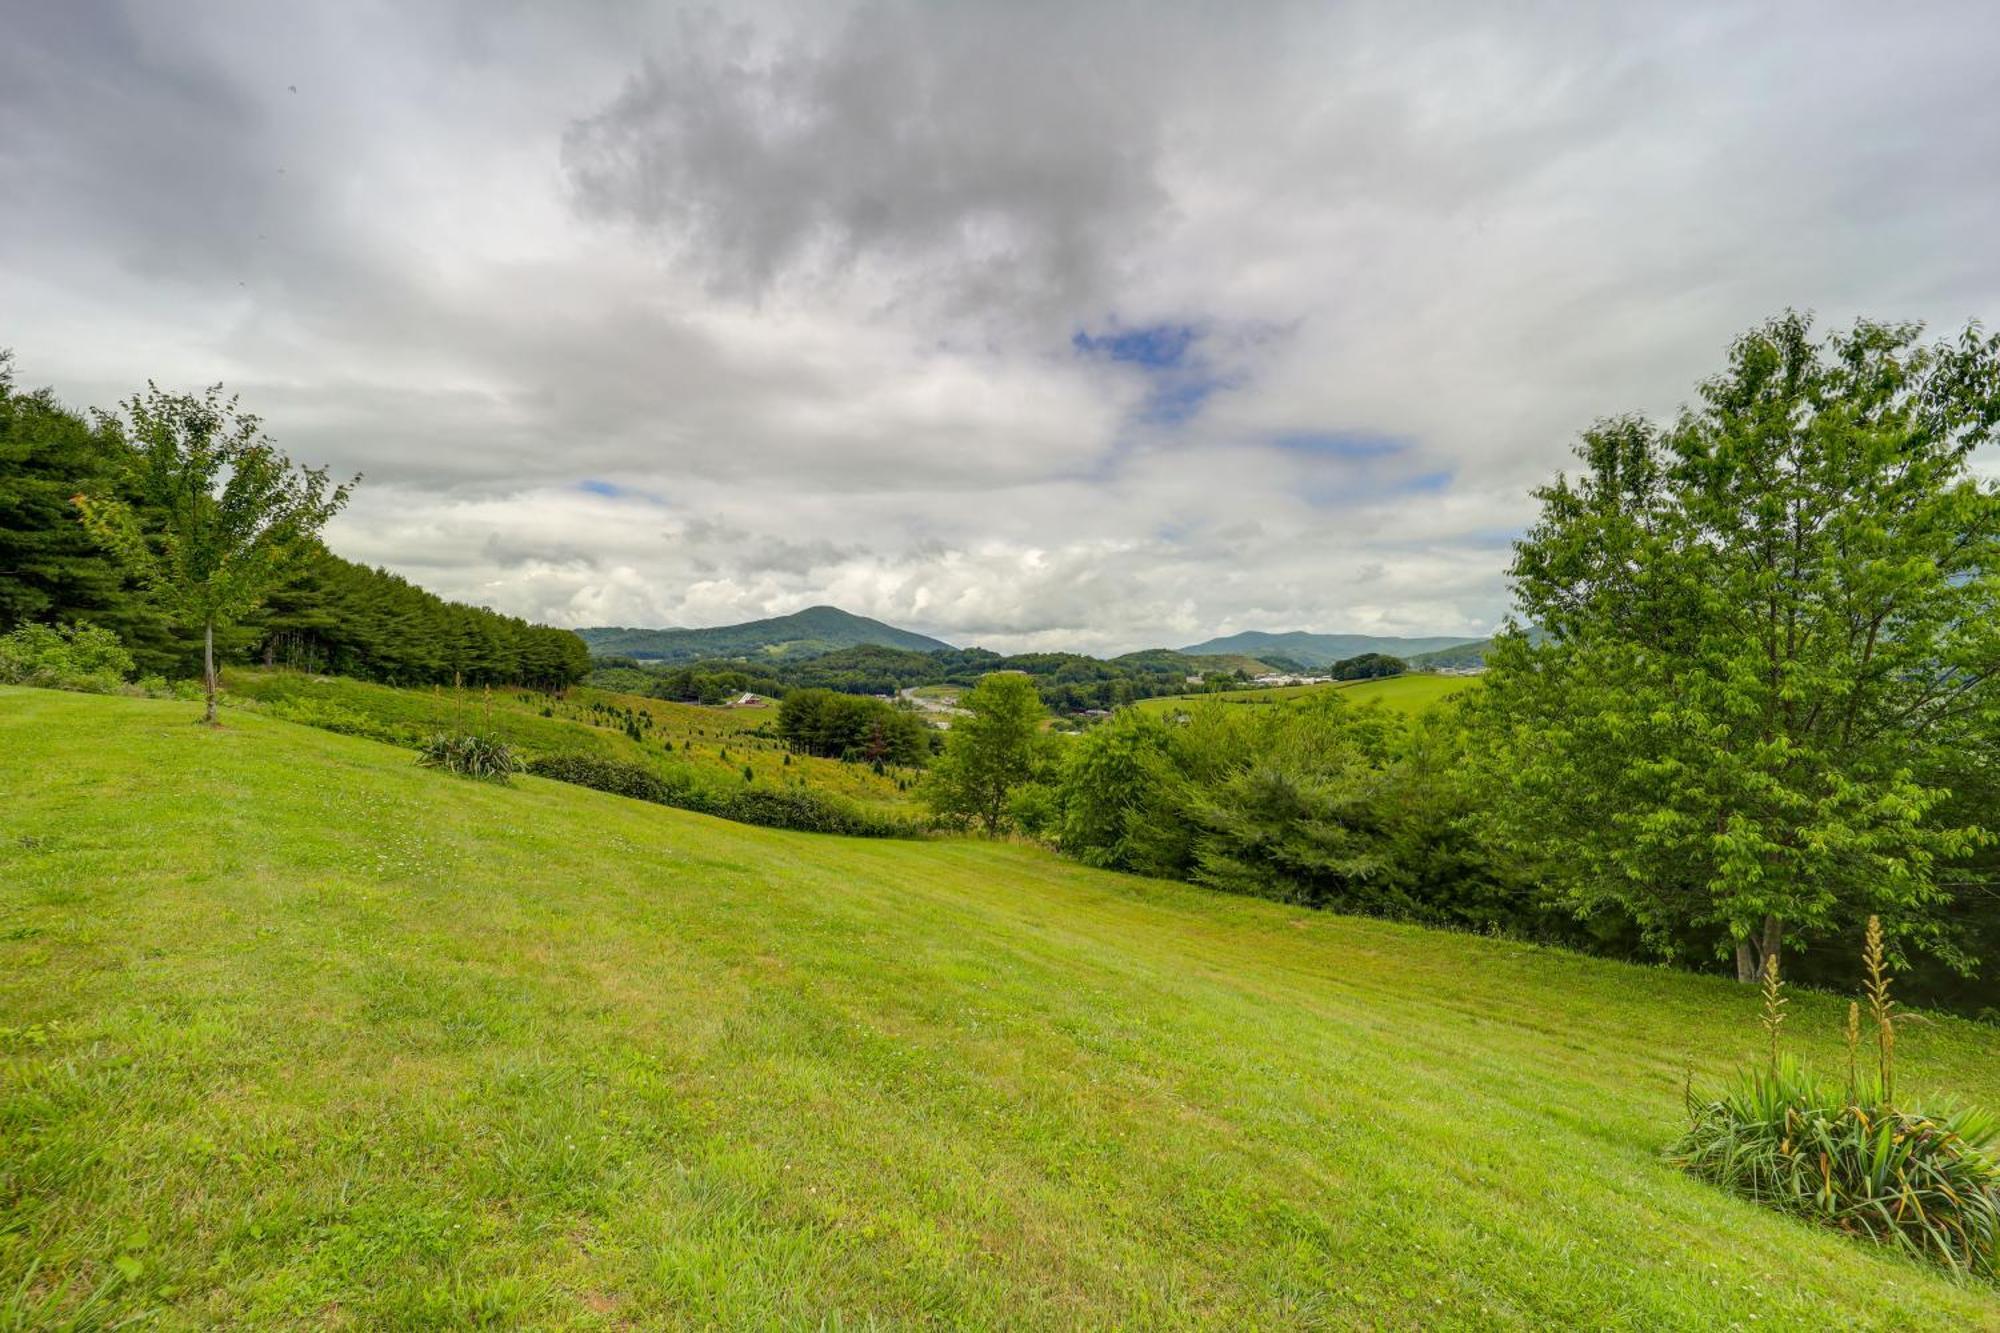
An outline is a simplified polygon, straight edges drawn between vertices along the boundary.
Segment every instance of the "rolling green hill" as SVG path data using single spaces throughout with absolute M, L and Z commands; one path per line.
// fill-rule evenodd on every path
M 2000 1294 L 1741 1202 L 1665 1167 L 1658 1153 L 1679 1127 L 1683 1062 L 1712 1077 L 1761 1049 L 1754 994 L 1725 982 L 1492 940 L 1339 917 L 1082 868 L 1022 845 L 860 842 L 750 828 L 531 779 L 497 788 L 414 768 L 406 751 L 250 714 L 204 731 L 186 704 L 0 688 L 0 1327 L 102 1326 L 150 1312 L 148 1327 L 977 1327 L 1973 1329 L 2000 1326 Z M 1906 1080 L 2000 1102 L 2000 1032 L 1941 1019 L 1908 1028 L 1898 1055 Z M 1842 1001 L 1800 993 L 1788 1028 L 1832 1066 Z
M 1279 633 L 1248 631 L 1190 646 L 1179 651 L 1192 655 L 1239 654 L 1254 657 L 1276 654 L 1315 669 L 1365 653 L 1377 652 L 1407 659 L 1415 655 L 1477 641 L 1461 637 L 1403 637 L 1354 634 L 1322 634 L 1299 631 Z
M 927 652 L 949 649 L 951 644 L 829 606 L 815 606 L 793 614 L 730 626 L 696 629 L 587 628 L 577 631 L 595 655 L 620 655 L 671 662 L 740 657 L 792 658 L 814 656 L 842 648 L 873 645 Z

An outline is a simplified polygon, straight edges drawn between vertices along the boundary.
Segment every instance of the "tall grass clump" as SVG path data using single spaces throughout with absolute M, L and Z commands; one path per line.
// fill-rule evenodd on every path
M 1756 1202 L 1886 1244 L 1964 1275 L 1993 1278 L 2000 1267 L 2000 1117 L 1978 1108 L 1941 1106 L 1928 1111 L 1898 1105 L 1895 1095 L 1895 1013 L 1880 922 L 1871 917 L 1864 954 L 1875 1067 L 1862 1068 L 1862 1006 L 1850 1003 L 1846 1025 L 1845 1084 L 1831 1085 L 1779 1049 L 1785 1002 L 1775 957 L 1765 968 L 1763 1022 L 1770 1045 L 1765 1065 L 1741 1071 L 1732 1085 L 1705 1099 L 1688 1090 L 1689 1129 L 1668 1152 L 1671 1162 Z

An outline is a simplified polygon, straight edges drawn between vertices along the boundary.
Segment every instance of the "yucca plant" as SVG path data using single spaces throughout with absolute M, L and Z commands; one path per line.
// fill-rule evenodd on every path
M 1847 1028 L 1847 1085 L 1838 1094 L 1777 1047 L 1785 1002 L 1775 966 L 1765 973 L 1764 1025 L 1771 1039 L 1768 1065 L 1740 1073 L 1735 1083 L 1707 1099 L 1688 1091 L 1689 1130 L 1668 1152 L 1671 1161 L 1746 1198 L 1900 1248 L 1964 1274 L 1992 1278 L 2000 1265 L 2000 1117 L 1976 1108 L 1941 1107 L 1932 1112 L 1898 1109 L 1894 1101 L 1894 1018 L 1880 924 L 1871 918 L 1864 960 L 1870 977 L 1867 995 L 1876 1030 L 1876 1069 L 1859 1069 L 1860 1007 L 1850 1004 Z
M 478 732 L 439 731 L 432 734 L 419 748 L 418 764 L 477 779 L 506 782 L 520 767 L 509 745 L 496 737 Z

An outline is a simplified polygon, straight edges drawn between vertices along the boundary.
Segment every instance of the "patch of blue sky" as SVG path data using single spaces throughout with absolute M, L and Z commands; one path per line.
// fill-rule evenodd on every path
M 591 478 L 577 481 L 575 489 L 586 494 L 608 499 L 623 500 L 627 499 L 640 500 L 656 505 L 664 504 L 665 500 L 661 496 L 602 479 Z
M 1094 335 L 1083 329 L 1073 334 L 1072 345 L 1079 352 L 1117 362 L 1132 363 L 1150 369 L 1166 369 L 1181 365 L 1192 345 L 1202 337 L 1201 331 L 1192 325 L 1164 323 Z
M 1278 448 L 1290 453 L 1347 460 L 1363 460 L 1385 458 L 1404 453 L 1413 448 L 1413 441 L 1406 437 L 1356 430 L 1342 431 L 1295 432 L 1279 435 L 1271 442 Z

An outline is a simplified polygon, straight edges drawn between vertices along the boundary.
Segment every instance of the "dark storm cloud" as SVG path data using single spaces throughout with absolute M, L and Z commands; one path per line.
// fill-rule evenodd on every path
M 1126 4 L 1083 9 L 1041 4 L 971 7 L 900 4 L 863 7 L 830 34 L 761 45 L 753 29 L 711 16 L 687 21 L 672 49 L 643 62 L 605 107 L 570 127 L 563 159 L 581 206 L 594 214 L 630 220 L 665 233 L 723 289 L 754 292 L 801 268 L 818 273 L 880 258 L 911 267 L 926 285 L 949 287 L 962 308 L 991 297 L 1073 310 L 1107 294 L 1124 250 L 1149 233 L 1170 202 L 1157 177 L 1167 70 L 1140 67 L 1160 20 Z

